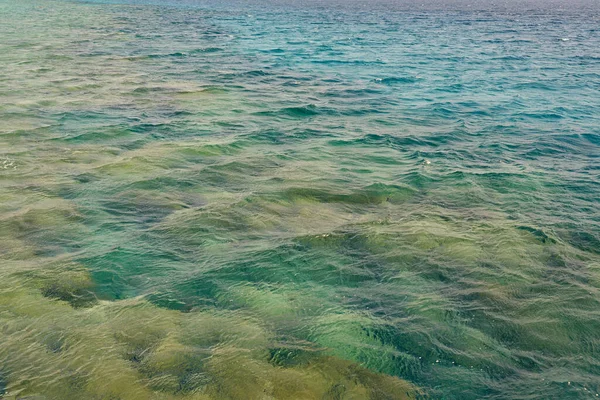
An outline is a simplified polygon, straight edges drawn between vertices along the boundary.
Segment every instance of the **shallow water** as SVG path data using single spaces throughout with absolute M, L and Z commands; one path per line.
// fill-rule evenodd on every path
M 412 398 L 453 399 L 595 399 L 600 393 L 600 12 L 594 2 L 561 9 L 556 3 L 516 5 L 353 3 L 263 3 L 171 1 L 88 2 L 0 0 L 0 396 L 9 399 L 365 399 Z

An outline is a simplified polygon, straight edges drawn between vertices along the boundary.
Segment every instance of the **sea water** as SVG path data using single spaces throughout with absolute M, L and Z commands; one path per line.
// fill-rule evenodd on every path
M 565 399 L 598 398 L 600 391 L 600 9 L 597 3 L 548 2 L 274 1 L 127 0 L 120 1 L 0 0 L 0 397 L 8 399 Z

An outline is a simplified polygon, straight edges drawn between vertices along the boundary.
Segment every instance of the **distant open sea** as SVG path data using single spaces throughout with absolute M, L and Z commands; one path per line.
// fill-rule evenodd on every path
M 519 1 L 163 0 L 0 0 L 0 398 L 8 400 L 180 400 L 592 399 L 600 397 L 600 1 Z

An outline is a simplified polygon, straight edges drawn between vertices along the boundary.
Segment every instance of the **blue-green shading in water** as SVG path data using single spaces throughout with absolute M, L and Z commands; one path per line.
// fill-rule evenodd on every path
M 582 399 L 600 396 L 600 49 L 598 4 L 585 1 L 567 8 L 556 3 L 485 4 L 476 2 L 348 2 L 84 1 L 0 1 L 0 373 L 0 398 L 88 399 Z

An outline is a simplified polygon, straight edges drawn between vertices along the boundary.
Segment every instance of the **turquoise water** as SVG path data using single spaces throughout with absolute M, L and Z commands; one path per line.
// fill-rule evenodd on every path
M 560 6 L 559 2 L 526 4 L 350 2 L 52 1 L 0 1 L 0 399 L 575 399 L 598 398 L 600 387 L 600 8 L 593 2 Z

